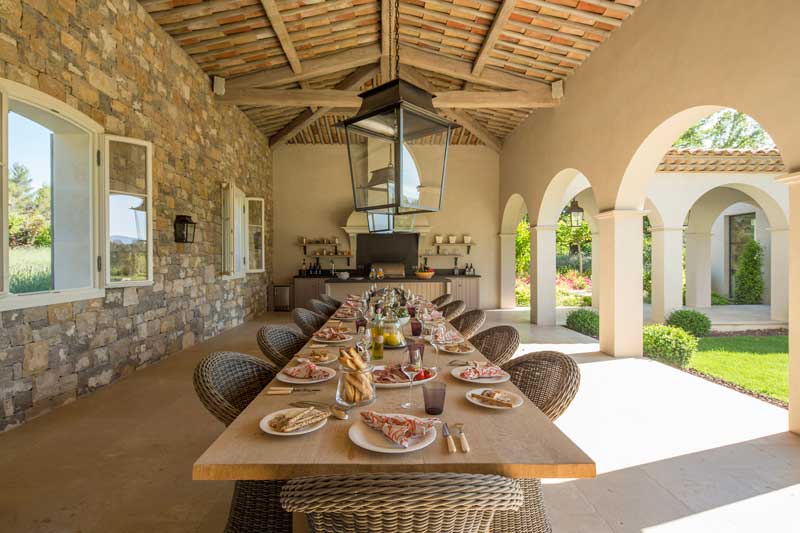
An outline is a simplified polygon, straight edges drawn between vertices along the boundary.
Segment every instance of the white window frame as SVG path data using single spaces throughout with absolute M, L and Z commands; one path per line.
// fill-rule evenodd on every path
M 223 203 L 221 206 L 224 211 L 224 201 L 229 202 L 231 221 L 226 235 L 223 220 L 223 247 L 223 279 L 227 280 L 244 278 L 248 270 L 247 260 L 248 250 L 246 234 L 243 232 L 246 230 L 247 198 L 243 191 L 236 186 L 234 182 L 224 182 L 222 186 Z M 242 222 L 239 226 L 235 223 L 238 210 L 237 197 L 241 203 L 242 209 Z M 237 259 L 237 247 L 241 254 L 241 264 Z
M 22 84 L 0 78 L 0 121 L 2 153 L 0 163 L 2 173 L 0 177 L 2 197 L 2 219 L 0 223 L 2 227 L 2 285 L 0 289 L 0 311 L 12 310 L 105 297 L 104 278 L 95 266 L 99 259 L 105 264 L 100 243 L 104 235 L 104 208 L 102 200 L 105 196 L 100 164 L 95 157 L 100 152 L 100 137 L 104 132 L 103 127 L 86 115 L 51 96 Z M 90 140 L 90 153 L 92 158 L 90 182 L 92 198 L 90 217 L 90 225 L 92 234 L 90 263 L 92 287 L 48 291 L 26 294 L 13 294 L 8 291 L 9 285 L 8 200 L 8 126 L 9 100 L 19 101 L 52 113 L 87 132 Z
M 133 138 L 111 135 L 104 135 L 104 179 L 105 189 L 104 200 L 105 222 L 105 262 L 103 266 L 106 287 L 112 288 L 138 286 L 149 286 L 153 284 L 153 217 L 152 194 L 152 162 L 153 146 L 151 142 Z M 142 195 L 125 191 L 112 190 L 110 184 L 110 164 L 108 163 L 110 155 L 110 142 L 131 144 L 146 147 L 146 193 L 147 223 L 147 279 L 136 281 L 121 281 L 111 282 L 110 203 L 110 198 L 112 193 L 132 195 L 141 197 Z
M 246 240 L 246 259 L 247 273 L 261 273 L 265 272 L 265 234 L 266 230 L 265 225 L 265 202 L 263 198 L 257 197 L 245 197 L 245 225 L 244 232 Z M 260 203 L 261 221 L 260 220 L 261 236 L 261 268 L 254 269 L 249 267 L 254 263 L 250 255 L 249 239 L 250 237 L 250 202 L 255 202 Z

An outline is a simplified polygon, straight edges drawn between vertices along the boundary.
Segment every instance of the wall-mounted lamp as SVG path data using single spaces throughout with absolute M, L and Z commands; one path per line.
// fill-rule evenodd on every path
M 193 243 L 195 238 L 196 223 L 192 220 L 191 216 L 185 215 L 176 215 L 174 223 L 174 239 L 176 243 Z

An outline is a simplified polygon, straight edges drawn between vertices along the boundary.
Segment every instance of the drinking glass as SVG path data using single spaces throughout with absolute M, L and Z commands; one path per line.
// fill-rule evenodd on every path
M 445 325 L 439 321 L 431 327 L 431 344 L 434 348 L 435 356 L 435 361 L 433 370 L 438 371 L 439 363 L 439 351 L 440 347 L 446 344 L 446 335 L 447 331 Z
M 409 378 L 408 400 L 400 405 L 401 408 L 406 409 L 410 409 L 414 406 L 411 400 L 412 397 L 413 379 L 422 368 L 422 353 L 414 346 L 410 346 L 408 350 L 408 359 L 402 363 L 401 368 L 402 372 Z
M 424 402 L 426 413 L 430 415 L 440 415 L 443 413 L 446 390 L 446 385 L 444 382 L 436 381 L 430 381 L 422 385 Z

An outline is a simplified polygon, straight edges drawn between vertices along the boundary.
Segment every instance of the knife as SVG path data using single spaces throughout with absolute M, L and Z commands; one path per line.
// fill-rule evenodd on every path
M 448 453 L 452 454 L 456 452 L 456 448 L 454 440 L 449 430 L 447 423 L 444 423 L 443 428 L 443 435 L 446 440 L 448 449 Z
M 306 392 L 319 392 L 320 389 L 301 388 L 283 387 L 270 387 L 265 394 L 268 395 L 287 395 L 295 393 Z

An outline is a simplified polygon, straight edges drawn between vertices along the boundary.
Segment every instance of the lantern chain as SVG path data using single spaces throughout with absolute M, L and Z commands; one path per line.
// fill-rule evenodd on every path
M 395 62 L 394 66 L 395 74 L 395 78 L 399 80 L 399 66 L 400 64 L 399 57 L 399 6 L 400 0 L 394 0 L 394 38 Z

